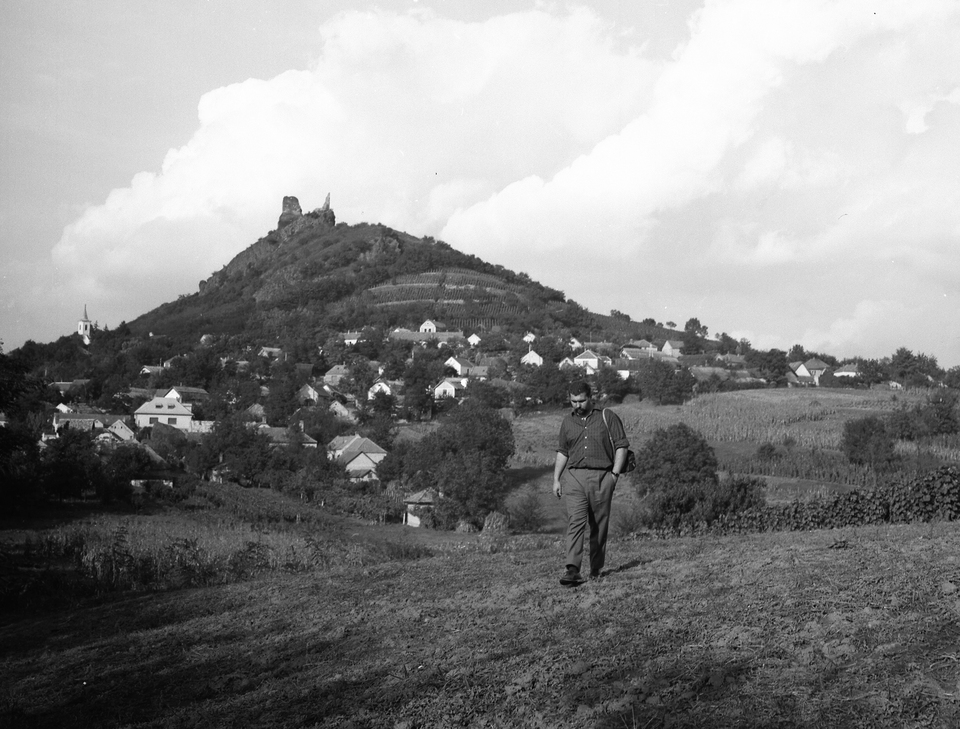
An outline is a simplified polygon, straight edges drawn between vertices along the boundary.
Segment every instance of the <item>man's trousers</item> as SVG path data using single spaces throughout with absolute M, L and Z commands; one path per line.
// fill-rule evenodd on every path
M 604 566 L 610 511 L 616 479 L 609 470 L 573 468 L 565 470 L 561 478 L 561 482 L 568 519 L 566 542 L 567 548 L 566 565 L 581 569 L 585 532 L 588 526 L 590 531 L 590 568 L 592 574 L 598 575 Z

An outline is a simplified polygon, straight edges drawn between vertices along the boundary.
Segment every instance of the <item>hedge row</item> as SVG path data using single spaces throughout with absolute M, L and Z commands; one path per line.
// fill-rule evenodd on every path
M 925 522 L 936 520 L 952 521 L 960 518 L 960 466 L 944 466 L 912 481 L 885 485 L 874 489 L 853 491 L 846 493 L 778 507 L 765 506 L 722 515 L 709 526 L 709 531 L 722 534 L 752 533 L 766 531 L 794 531 L 882 524 Z

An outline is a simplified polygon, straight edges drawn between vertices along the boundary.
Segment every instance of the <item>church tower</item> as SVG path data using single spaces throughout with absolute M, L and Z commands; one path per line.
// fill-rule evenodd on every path
M 90 344 L 90 336 L 92 329 L 92 324 L 88 317 L 86 305 L 85 304 L 83 318 L 78 321 L 77 332 L 81 337 L 86 346 Z

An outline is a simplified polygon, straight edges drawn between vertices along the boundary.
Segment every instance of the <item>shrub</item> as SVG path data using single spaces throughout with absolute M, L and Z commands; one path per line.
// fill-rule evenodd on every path
M 896 457 L 894 451 L 894 440 L 883 420 L 875 416 L 853 420 L 845 422 L 842 442 L 842 450 L 851 463 L 857 464 L 868 465 L 875 471 L 882 469 L 892 463 Z
M 770 461 L 779 458 L 779 454 L 774 443 L 766 442 L 759 446 L 756 453 L 757 459 L 763 461 Z
M 738 477 L 718 483 L 708 481 L 681 485 L 675 488 L 653 493 L 648 500 L 648 510 L 645 520 L 649 527 L 677 532 L 688 531 L 710 526 L 723 517 L 762 507 L 764 503 L 763 495 L 764 481 L 754 478 Z
M 702 435 L 682 422 L 670 427 L 659 429 L 637 452 L 637 468 L 634 474 L 640 493 L 654 491 L 664 491 L 702 484 L 716 484 L 718 463 L 715 453 Z
M 507 507 L 510 525 L 513 530 L 519 532 L 538 532 L 544 526 L 546 518 L 539 495 L 535 487 L 529 486 L 519 491 L 508 500 Z

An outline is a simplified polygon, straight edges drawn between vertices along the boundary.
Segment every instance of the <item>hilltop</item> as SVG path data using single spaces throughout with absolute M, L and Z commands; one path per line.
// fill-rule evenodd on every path
M 128 324 L 133 333 L 195 338 L 203 334 L 243 335 L 258 341 L 274 340 L 280 330 L 288 336 L 310 338 L 336 331 L 419 325 L 425 318 L 439 319 L 451 329 L 469 331 L 504 329 L 591 332 L 624 339 L 646 337 L 663 339 L 676 332 L 648 323 L 631 322 L 627 317 L 605 316 L 589 312 L 561 292 L 538 283 L 528 276 L 464 253 L 430 237 L 419 238 L 378 223 L 338 224 L 328 198 L 322 207 L 304 214 L 296 197 L 285 197 L 278 227 L 235 256 L 230 262 L 199 284 L 198 291 L 145 313 Z

